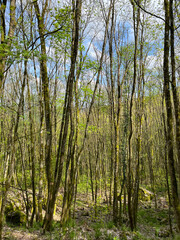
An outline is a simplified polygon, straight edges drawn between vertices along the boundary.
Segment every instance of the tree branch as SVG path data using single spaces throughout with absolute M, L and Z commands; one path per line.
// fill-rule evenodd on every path
M 133 0 L 138 7 L 143 11 L 148 14 L 152 16 L 162 20 L 164 23 L 165 21 L 166 20 L 161 17 L 155 14 L 148 11 L 141 6 L 137 1 L 138 0 Z

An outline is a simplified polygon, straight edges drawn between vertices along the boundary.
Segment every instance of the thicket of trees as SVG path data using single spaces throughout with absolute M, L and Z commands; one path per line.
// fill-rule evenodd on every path
M 79 184 L 86 182 L 87 191 L 91 192 L 91 197 L 95 210 L 100 198 L 105 199 L 107 203 L 113 207 L 113 220 L 115 224 L 122 224 L 122 213 L 128 211 L 129 220 L 131 231 L 137 228 L 138 196 L 139 187 L 148 185 L 155 196 L 155 204 L 157 208 L 156 194 L 162 186 L 166 189 L 169 197 L 169 204 L 173 206 L 180 231 L 180 117 L 179 90 L 180 68 L 180 30 L 179 26 L 180 4 L 178 0 L 166 0 L 157 2 L 150 0 L 126 0 L 122 1 L 84 0 L 60 1 L 40 0 L 30 1 L 2 0 L 0 7 L 0 163 L 0 239 L 2 239 L 2 232 L 7 196 L 12 187 L 21 189 L 26 207 L 26 217 L 27 225 L 33 225 L 34 221 L 42 222 L 44 231 L 51 229 L 56 202 L 59 190 L 63 188 L 63 200 L 61 216 L 62 225 L 72 216 L 76 206 L 76 199 Z M 42 212 L 44 201 L 46 206 L 44 218 Z M 28 194 L 30 189 L 32 193 L 32 197 Z

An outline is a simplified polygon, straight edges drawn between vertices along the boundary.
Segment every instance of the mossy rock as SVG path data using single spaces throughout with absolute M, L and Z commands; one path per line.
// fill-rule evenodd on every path
M 20 211 L 18 210 L 16 210 L 6 215 L 6 222 L 12 223 L 12 224 L 20 226 L 21 225 L 26 223 L 26 215 Z
M 25 223 L 26 223 L 26 215 L 19 209 L 13 206 L 13 204 L 11 202 L 6 205 L 5 212 L 6 222 L 11 223 L 15 225 L 18 225 L 19 226 Z
M 5 211 L 5 215 L 9 214 L 9 213 L 14 211 L 14 207 L 12 203 L 11 202 L 7 204 L 6 203 Z
M 139 188 L 139 200 L 144 201 L 149 201 L 153 199 L 154 197 L 154 193 L 151 192 L 144 188 Z

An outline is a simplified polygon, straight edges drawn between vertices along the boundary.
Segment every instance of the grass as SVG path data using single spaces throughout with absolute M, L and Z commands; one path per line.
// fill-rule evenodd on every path
M 107 229 L 111 229 L 115 227 L 113 226 L 115 226 L 113 221 L 108 221 L 106 224 Z
M 168 210 L 162 209 L 164 210 L 148 209 L 141 208 L 138 212 L 138 222 L 142 224 L 146 224 L 152 227 L 159 227 L 163 225 L 167 225 L 168 218 Z M 167 220 L 163 222 L 162 220 Z

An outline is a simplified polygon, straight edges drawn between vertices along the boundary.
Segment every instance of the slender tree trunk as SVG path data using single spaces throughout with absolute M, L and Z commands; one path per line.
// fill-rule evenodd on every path
M 169 2 L 168 0 L 164 0 L 165 12 L 165 18 L 166 22 L 165 23 L 164 44 L 164 66 L 163 64 L 164 72 L 164 92 L 166 105 L 167 119 L 167 132 L 168 152 L 168 158 L 170 175 L 171 181 L 172 195 L 173 205 L 177 221 L 177 223 L 179 231 L 180 231 L 180 210 L 179 205 L 180 207 L 180 202 L 178 194 L 178 189 L 176 175 L 174 158 L 173 139 L 173 120 L 172 105 L 171 101 L 170 88 L 169 83 L 170 85 L 169 68 Z
M 27 81 L 27 84 L 28 100 L 29 113 L 30 127 L 30 150 L 31 168 L 31 174 L 32 178 L 31 180 L 32 184 L 33 202 L 33 211 L 31 216 L 30 225 L 33 226 L 33 223 L 34 217 L 36 213 L 36 195 L 35 178 L 35 157 L 34 146 L 34 142 L 33 123 L 32 111 L 31 102 L 30 89 L 29 84 L 29 80 L 28 73 L 26 77 Z M 27 69 L 27 62 L 25 59 L 25 68 Z M 27 70 L 26 71 L 27 74 Z
M 55 202 L 53 194 L 53 176 L 52 161 L 51 157 L 52 151 L 52 130 L 51 115 L 50 104 L 49 83 L 47 69 L 47 60 L 45 40 L 44 33 L 45 26 L 44 23 L 44 17 L 46 9 L 47 8 L 43 8 L 42 14 L 40 14 L 40 10 L 37 1 L 33 2 L 36 14 L 36 17 L 38 21 L 38 29 L 40 37 L 41 51 L 41 55 L 42 55 L 40 63 L 41 75 L 42 80 L 43 98 L 45 114 L 46 132 L 46 136 L 45 155 L 45 159 L 46 175 L 48 186 L 47 208 L 46 213 L 46 218 L 49 217 L 52 219 L 54 210 L 54 207 L 52 210 L 52 203 L 53 201 L 55 205 Z M 46 5 L 48 4 L 48 0 L 47 0 L 45 4 Z
M 176 142 L 178 161 L 178 169 L 179 169 L 178 173 L 179 177 L 179 182 L 180 180 L 180 104 L 178 92 L 176 84 L 176 72 L 175 68 L 176 68 L 175 58 L 174 39 L 174 20 L 173 5 L 174 0 L 170 0 L 169 5 L 169 9 L 170 13 L 169 18 L 170 16 L 170 41 L 171 59 L 171 67 L 172 79 L 171 84 L 173 96 L 174 109 L 176 122 Z
M 89 151 L 89 168 L 90 174 L 91 186 L 92 198 L 93 203 L 94 201 L 94 190 L 93 177 L 92 166 L 91 159 L 91 155 L 90 146 L 88 147 Z
M 148 160 L 149 170 L 150 180 L 152 192 L 154 193 L 155 203 L 155 208 L 157 208 L 157 199 L 155 189 L 154 171 L 153 170 L 153 161 L 152 157 L 153 153 L 153 150 L 151 146 L 152 146 L 152 142 L 148 141 L 149 137 L 148 128 L 147 120 L 147 116 L 145 114 L 146 133 L 147 131 L 147 146 L 146 144 L 147 153 L 148 157 L 147 155 Z M 150 134 L 150 139 L 151 137 L 151 132 Z
M 136 12 L 134 2 L 132 3 L 133 7 L 133 12 L 134 30 L 135 41 L 134 56 L 134 70 L 133 83 L 131 96 L 130 105 L 130 122 L 129 141 L 129 145 L 128 143 L 129 150 L 128 169 L 128 211 L 130 223 L 131 230 L 133 231 L 135 227 L 135 225 L 133 217 L 132 195 L 133 184 L 132 165 L 132 160 L 131 145 L 133 130 L 133 122 L 132 116 L 133 104 L 133 100 L 135 91 L 137 74 L 137 54 L 138 36 L 139 27 L 140 15 L 140 10 L 138 9 L 137 15 L 136 17 Z
M 82 2 L 81 0 L 77 0 L 75 3 L 73 0 L 73 29 L 72 38 L 71 59 L 71 65 L 67 82 L 66 92 L 63 113 L 63 118 L 62 120 L 60 133 L 59 140 L 59 144 L 57 152 L 55 171 L 54 178 L 54 182 L 53 186 L 52 197 L 48 202 L 48 206 L 44 220 L 44 227 L 43 225 L 44 230 L 50 230 L 52 223 L 55 203 L 60 184 L 62 176 L 63 167 L 64 159 L 65 159 L 66 143 L 68 135 L 68 132 L 70 116 L 72 109 L 71 109 L 73 98 L 73 87 L 75 76 L 75 69 L 78 50 L 79 36 L 79 27 L 81 15 L 81 8 Z
M 164 131 L 165 139 L 165 145 L 164 152 L 165 150 L 164 157 L 165 170 L 165 174 L 167 189 L 169 204 L 169 225 L 171 234 L 173 235 L 172 223 L 171 216 L 171 207 L 172 205 L 171 200 L 171 196 L 169 183 L 168 168 L 168 159 L 167 154 L 168 150 L 167 147 L 168 143 L 167 138 L 167 133 L 166 124 L 165 115 L 164 110 L 165 112 L 164 105 L 164 95 L 163 93 L 162 104 L 162 115 Z
M 137 223 L 138 201 L 139 194 L 140 174 L 140 168 L 141 148 L 141 144 L 142 138 L 141 134 L 142 130 L 142 120 L 144 104 L 144 61 L 143 57 L 144 37 L 144 16 L 143 16 L 141 29 L 140 56 L 140 73 L 138 77 L 138 94 L 136 111 L 137 119 L 137 131 L 136 136 L 137 134 L 136 143 L 137 160 L 136 167 L 136 172 L 134 188 L 133 205 L 133 212 L 134 226 L 136 229 Z M 139 12 L 137 17 L 140 19 L 140 14 Z M 137 21 L 139 21 L 138 18 Z

